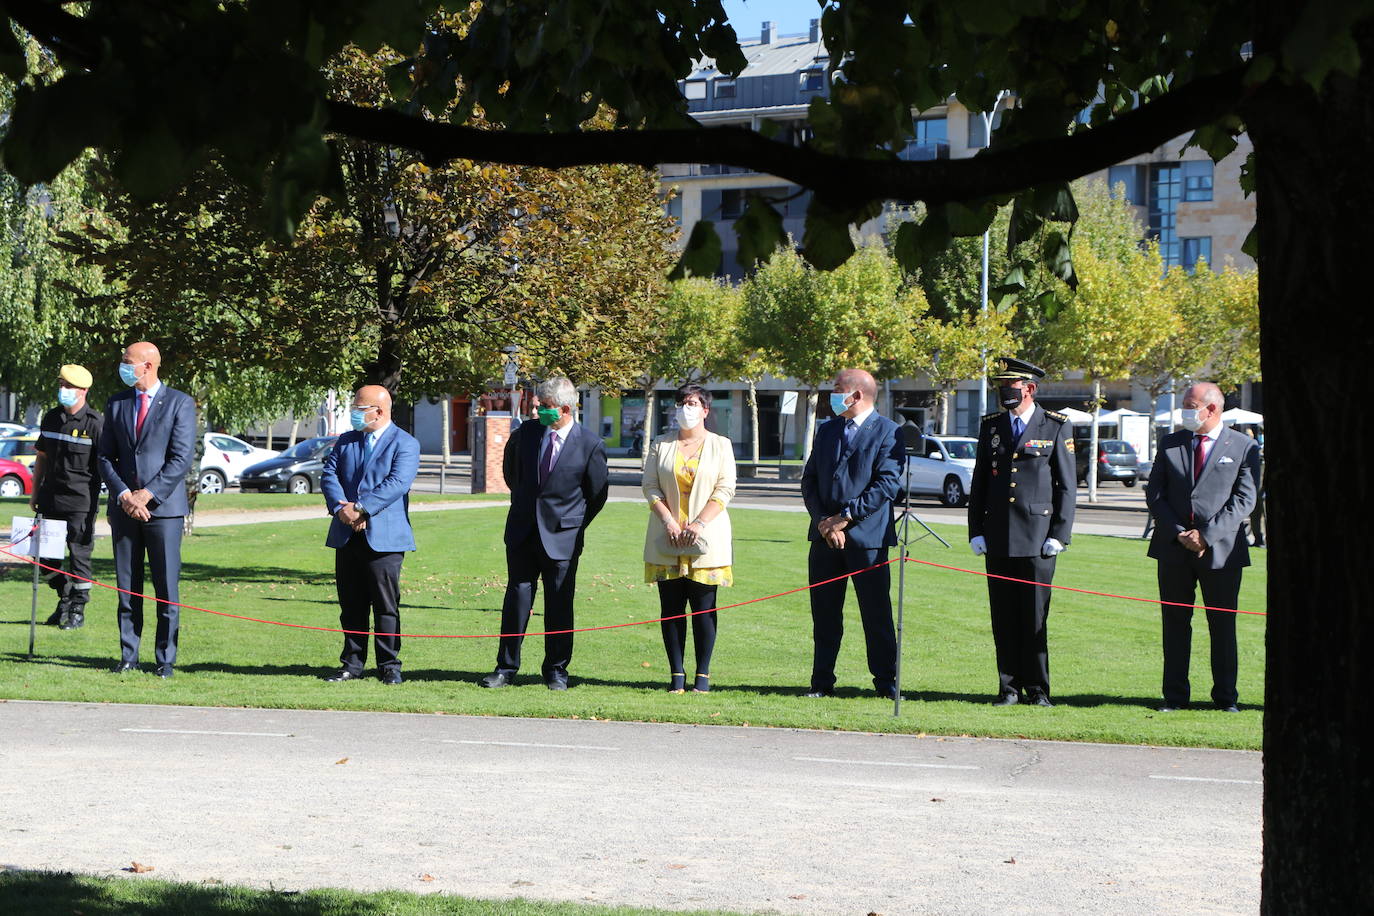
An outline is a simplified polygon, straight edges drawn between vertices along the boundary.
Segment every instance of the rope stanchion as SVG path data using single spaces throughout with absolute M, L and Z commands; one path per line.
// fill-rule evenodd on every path
M 931 567 L 1017 583 L 1040 586 L 1094 596 L 1155 604 L 1166 604 L 1180 607 L 1257 616 L 1267 616 L 1267 612 L 1189 604 L 1185 602 L 1163 601 L 1157 598 L 1148 598 L 1120 595 L 1050 583 L 1044 583 L 1003 575 L 974 570 L 907 557 L 907 561 Z
M 379 635 L 407 638 L 463 639 L 494 639 L 509 636 L 533 637 L 591 632 L 646 625 L 660 622 L 687 618 L 701 614 L 741 607 L 797 593 L 854 576 L 897 562 L 897 557 L 872 566 L 818 582 L 796 587 L 773 595 L 764 596 L 706 610 L 607 625 L 513 634 L 495 633 L 467 634 L 385 633 Z M 270 620 L 203 608 L 179 602 L 171 602 L 157 597 L 112 586 L 97 580 L 66 573 L 69 577 L 104 589 L 177 607 L 222 617 L 273 626 L 322 632 L 369 636 L 378 635 L 374 630 L 352 630 Z M 0 547 L 0 553 L 50 571 L 55 569 Z

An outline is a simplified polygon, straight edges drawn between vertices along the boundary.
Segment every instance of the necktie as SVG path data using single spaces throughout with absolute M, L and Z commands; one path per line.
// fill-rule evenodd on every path
M 146 392 L 138 392 L 139 404 L 136 420 L 136 438 L 140 436 L 149 409 L 150 397 Z
M 363 461 L 364 467 L 369 463 L 375 447 L 375 433 L 368 433 L 365 437 L 364 457 Z
M 1206 436 L 1200 435 L 1195 437 L 1194 456 L 1194 465 L 1193 472 L 1195 481 L 1199 478 L 1204 468 L 1206 457 L 1205 446 Z
M 548 438 L 539 467 L 539 484 L 542 487 L 554 467 L 555 459 L 555 448 L 558 437 L 556 433 L 551 432 L 548 436 Z
M 857 425 L 854 419 L 851 418 L 846 420 L 843 430 L 843 435 L 839 443 L 839 448 L 838 459 L 841 460 L 846 456 L 850 449 L 857 430 Z
M 1013 438 L 1018 444 L 1025 427 L 1025 422 L 1018 416 L 1012 417 L 1012 430 Z

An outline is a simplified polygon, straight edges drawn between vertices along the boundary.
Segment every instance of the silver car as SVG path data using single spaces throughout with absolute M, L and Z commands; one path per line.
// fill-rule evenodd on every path
M 976 458 L 977 440 L 969 437 L 946 437 L 924 436 L 917 448 L 917 452 L 907 456 L 903 491 L 912 494 L 937 495 L 945 506 L 956 507 L 966 504 Z

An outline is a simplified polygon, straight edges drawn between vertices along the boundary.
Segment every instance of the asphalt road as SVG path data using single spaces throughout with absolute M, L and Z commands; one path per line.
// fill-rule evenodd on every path
M 1247 752 L 672 725 L 319 711 L 220 709 L 8 701 L 0 706 L 0 867 L 121 875 L 137 860 L 161 878 L 293 889 L 328 886 L 688 908 L 717 907 L 748 912 L 852 914 L 1254 913 L 1259 902 L 1261 755 Z

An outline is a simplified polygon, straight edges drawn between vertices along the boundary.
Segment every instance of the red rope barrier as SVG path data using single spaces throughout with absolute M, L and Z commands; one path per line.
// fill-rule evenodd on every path
M 532 637 L 607 630 L 686 618 L 716 610 L 727 610 L 781 597 L 847 578 L 897 562 L 897 557 L 863 569 L 768 596 L 755 598 L 717 608 L 643 620 L 607 625 L 549 631 L 529 632 L 522 634 L 459 634 L 385 633 L 380 635 L 414 638 L 474 639 L 501 638 L 505 636 L 522 636 Z M 0 548 L 0 552 L 21 561 L 32 563 L 42 569 L 59 572 L 73 579 L 86 582 L 111 591 L 167 604 L 180 608 L 238 620 L 282 627 L 355 635 L 376 636 L 374 631 L 349 630 L 269 620 L 207 609 L 178 602 L 172 602 L 152 596 L 127 590 L 55 568 Z
M 1167 604 L 1175 606 L 1206 610 L 1260 616 L 1267 616 L 1267 612 L 1252 611 L 1190 604 L 1183 602 L 1162 601 L 1161 599 L 1119 595 L 1049 583 L 1039 583 L 1034 581 L 942 564 L 910 557 L 906 557 L 907 561 L 936 568 L 981 576 L 985 578 L 994 578 L 1017 583 L 1041 586 L 1095 596 L 1157 604 Z

